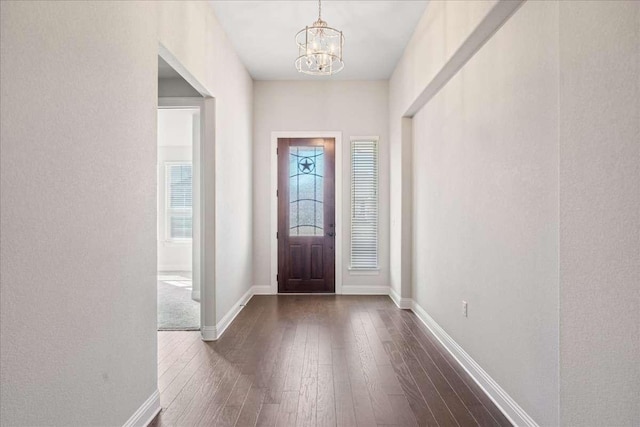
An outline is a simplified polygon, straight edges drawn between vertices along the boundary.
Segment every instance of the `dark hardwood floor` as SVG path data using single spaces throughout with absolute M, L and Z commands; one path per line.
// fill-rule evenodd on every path
M 207 343 L 200 341 L 199 332 L 158 332 L 158 371 L 162 410 L 152 426 L 381 426 L 511 426 L 509 422 L 411 312 L 399 310 L 387 296 L 254 296 L 217 342 Z

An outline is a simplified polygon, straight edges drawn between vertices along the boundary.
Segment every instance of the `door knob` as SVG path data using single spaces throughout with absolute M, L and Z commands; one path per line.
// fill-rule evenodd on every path
M 332 232 L 327 232 L 327 233 L 326 235 L 330 237 L 333 237 L 334 235 L 334 233 Z

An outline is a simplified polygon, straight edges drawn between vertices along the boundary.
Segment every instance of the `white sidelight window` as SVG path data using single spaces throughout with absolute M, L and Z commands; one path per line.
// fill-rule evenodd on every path
M 356 138 L 351 140 L 351 261 L 350 269 L 355 270 L 378 270 L 378 214 L 379 210 L 378 183 L 378 137 Z
M 180 240 L 188 240 L 192 239 L 192 163 L 179 162 L 166 163 L 166 235 L 168 239 L 173 241 Z

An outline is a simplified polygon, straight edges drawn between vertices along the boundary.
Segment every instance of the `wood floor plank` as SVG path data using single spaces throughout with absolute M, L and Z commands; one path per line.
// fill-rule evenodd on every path
M 312 377 L 317 378 L 318 366 L 319 342 L 319 329 L 317 325 L 310 325 L 307 330 L 307 338 L 305 347 L 302 371 L 302 377 Z
M 466 382 L 463 378 L 468 377 L 462 368 L 455 362 L 453 358 L 431 334 L 412 313 L 402 313 L 402 317 L 406 324 L 410 325 L 410 329 L 418 341 L 429 353 L 438 367 L 473 415 L 481 426 L 487 426 L 496 425 L 503 426 L 507 426 L 511 425 L 504 416 L 481 390 L 474 381 L 469 378 L 470 382 Z M 492 413 L 489 408 L 494 408 L 497 410 Z M 459 367 L 458 371 L 454 367 L 454 365 Z
M 404 392 L 401 386 L 397 375 L 394 369 L 391 365 L 378 365 L 377 369 L 379 374 L 379 379 L 381 387 L 388 395 L 403 395 Z
M 260 413 L 264 397 L 264 389 L 252 386 L 248 393 L 236 423 L 237 426 L 255 426 L 259 413 Z
M 299 395 L 299 391 L 284 391 L 282 397 L 277 417 L 276 426 L 283 427 L 295 426 L 297 419 Z
M 369 394 L 368 389 L 362 368 L 359 352 L 355 344 L 345 347 L 345 357 L 348 374 L 351 387 L 351 392 L 357 425 L 362 426 L 370 426 L 376 424 L 372 402 Z
M 403 395 L 391 395 L 389 397 L 397 425 L 402 426 L 418 426 L 416 418 L 412 411 L 407 398 Z
M 297 326 L 290 360 L 283 390 L 288 391 L 293 391 L 291 390 L 299 391 L 301 383 L 304 358 L 306 344 L 308 325 L 300 322 Z
M 428 376 L 411 351 L 409 346 L 404 339 L 392 324 L 388 316 L 384 315 L 383 319 L 388 322 L 390 333 L 394 342 L 406 364 L 410 373 L 429 407 L 437 423 L 442 426 L 459 426 L 442 397 Z
M 331 364 L 319 364 L 318 369 L 317 408 L 316 413 L 316 425 L 319 427 L 323 427 L 336 426 L 336 412 L 335 397 L 333 379 L 333 368 Z
M 158 352 L 159 356 L 167 353 L 163 351 L 166 348 L 171 348 L 174 341 L 179 340 L 185 339 L 186 335 L 175 334 L 165 331 L 158 331 Z
M 334 348 L 332 351 L 332 359 L 334 392 L 335 400 L 336 422 L 337 426 L 353 427 L 357 425 L 351 389 L 351 387 L 345 354 L 345 350 L 341 348 Z
M 169 385 L 160 390 L 160 400 L 163 407 L 168 407 L 183 389 L 198 369 L 206 360 L 206 351 L 202 347 L 199 352 L 185 365 L 173 379 Z
M 420 426 L 436 426 L 438 425 L 428 404 L 421 392 L 409 370 L 401 354 L 393 342 L 385 342 L 385 348 L 389 355 L 392 365 L 409 405 L 415 416 L 417 421 Z
M 241 407 L 237 406 L 225 406 L 221 411 L 219 417 L 213 422 L 203 419 L 197 426 L 204 426 L 229 427 L 236 426 L 237 419 L 240 413 Z
M 297 410 L 297 425 L 303 427 L 316 426 L 317 396 L 318 381 L 317 376 L 303 376 L 301 383 L 299 394 L 299 398 Z
M 368 340 L 369 345 L 377 365 L 389 366 L 390 362 L 374 325 L 367 310 L 364 312 L 360 313 L 360 319 Z
M 178 342 L 170 347 L 168 353 L 159 353 L 158 372 L 158 379 L 162 378 L 166 371 L 171 368 L 175 369 L 174 365 L 184 359 L 184 354 L 192 354 L 194 347 L 198 345 L 199 339 L 193 336 L 185 335 L 185 339 L 175 341 Z
M 456 391 L 451 386 L 447 379 L 438 368 L 435 364 L 431 354 L 422 347 L 407 325 L 401 318 L 401 313 L 395 312 L 393 317 L 396 325 L 405 338 L 405 341 L 422 367 L 425 371 L 454 416 L 459 425 L 464 426 L 474 426 L 479 425 L 477 421 Z
M 200 402 L 200 407 L 205 404 L 204 399 L 199 397 L 203 395 L 203 391 L 207 388 L 223 370 L 218 369 L 216 365 L 220 362 L 221 358 L 212 351 L 209 355 L 209 360 L 201 365 L 193 376 L 176 397 L 163 411 L 163 420 L 168 424 L 173 424 L 188 411 L 195 411 L 199 418 L 203 414 L 192 407 Z
M 296 328 L 289 326 L 285 330 L 275 364 L 270 381 L 267 387 L 265 397 L 265 403 L 280 403 L 289 366 L 295 334 Z
M 226 402 L 231 391 L 239 378 L 240 374 L 238 369 L 228 369 L 216 369 L 218 375 L 213 375 L 198 391 L 198 392 L 191 400 L 188 407 L 178 419 L 177 425 L 196 425 L 201 419 L 210 420 L 214 420 Z M 222 368 L 223 364 L 217 366 Z
M 388 297 L 380 296 L 254 296 L 217 342 L 201 342 L 199 332 L 158 332 L 158 379 L 163 410 L 152 423 L 152 427 L 213 426 L 380 426 L 384 425 L 444 427 L 473 426 L 510 426 L 509 422 L 475 383 L 413 314 L 397 309 Z
M 242 374 L 234 386 L 232 390 L 225 403 L 229 406 L 242 406 L 249 391 L 253 384 L 253 375 L 246 375 Z
M 363 373 L 364 383 L 368 391 L 375 419 L 377 424 L 388 425 L 394 425 L 395 419 L 387 392 L 383 387 L 373 351 L 369 343 L 367 335 L 362 324 L 362 317 L 359 312 L 359 315 L 353 318 L 351 324 L 356 340 L 356 347 Z M 385 353 L 385 358 L 388 362 L 388 358 Z
M 267 389 L 271 386 L 271 381 L 277 363 L 277 359 L 282 343 L 284 336 L 285 329 L 282 327 L 278 327 L 271 330 L 265 343 L 266 351 L 262 353 L 256 364 L 251 367 L 252 371 L 247 371 L 247 373 L 255 373 L 255 382 L 259 387 Z
M 163 357 L 168 356 L 171 352 L 171 350 L 178 349 L 182 346 L 178 344 L 188 339 L 193 339 L 194 333 L 187 332 L 179 334 L 174 333 L 169 331 L 158 331 L 159 337 L 162 337 L 162 341 L 159 340 L 158 349 L 163 351 L 158 353 L 158 360 L 160 363 Z
M 161 392 L 168 387 L 187 365 L 191 364 L 193 359 L 200 360 L 199 352 L 200 353 L 204 351 L 203 346 L 199 343 L 194 343 L 189 349 L 180 355 L 158 378 L 158 388 Z
M 329 328 L 325 323 L 319 327 L 318 346 L 318 364 L 331 364 L 332 362 L 331 351 L 332 347 L 331 342 L 331 333 Z
M 260 313 L 257 320 L 247 335 L 244 344 L 236 349 L 236 357 L 230 360 L 242 366 L 243 374 L 247 374 L 254 375 L 257 371 L 258 364 L 262 363 L 266 356 L 270 356 L 274 349 L 279 343 L 281 330 L 277 326 L 277 319 L 273 316 L 269 307 L 265 307 Z M 260 349 L 260 351 L 255 350 Z
M 263 403 L 262 407 L 258 416 L 256 427 L 272 427 L 276 425 L 277 417 L 279 409 L 280 404 L 267 404 Z

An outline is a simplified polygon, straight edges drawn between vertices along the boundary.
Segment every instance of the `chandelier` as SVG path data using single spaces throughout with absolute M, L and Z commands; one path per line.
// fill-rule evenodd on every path
M 296 69 L 301 73 L 313 75 L 330 75 L 340 72 L 344 67 L 344 63 L 342 58 L 344 39 L 342 31 L 329 27 L 327 23 L 321 19 L 321 0 L 318 0 L 318 18 L 311 26 L 307 26 L 296 34 L 296 42 L 298 46 L 298 57 L 295 62 Z

